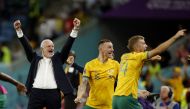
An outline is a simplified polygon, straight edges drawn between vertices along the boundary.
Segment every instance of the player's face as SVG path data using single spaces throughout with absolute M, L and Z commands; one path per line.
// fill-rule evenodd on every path
M 45 56 L 47 58 L 51 58 L 54 54 L 54 45 L 52 41 L 51 40 L 47 40 L 46 42 L 45 40 L 42 50 L 43 56 Z
M 105 42 L 102 46 L 102 51 L 104 56 L 108 58 L 111 58 L 112 59 L 114 55 L 114 53 L 113 44 L 110 42 Z
M 147 48 L 148 47 L 147 44 L 146 44 L 144 39 L 139 39 L 136 44 L 136 49 L 140 52 L 144 52 Z

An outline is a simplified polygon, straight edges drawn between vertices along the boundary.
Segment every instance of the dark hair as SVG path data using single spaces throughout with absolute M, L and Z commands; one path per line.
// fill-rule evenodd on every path
M 99 46 L 104 43 L 108 42 L 112 42 L 108 39 L 103 39 L 99 41 L 98 46 Z
M 144 37 L 140 35 L 134 35 L 136 36 L 132 36 L 128 41 L 128 45 L 127 46 L 130 51 L 134 51 L 134 44 L 136 44 L 136 42 L 140 39 L 144 39 Z
M 76 57 L 75 51 L 71 50 L 68 56 L 73 56 L 75 59 Z

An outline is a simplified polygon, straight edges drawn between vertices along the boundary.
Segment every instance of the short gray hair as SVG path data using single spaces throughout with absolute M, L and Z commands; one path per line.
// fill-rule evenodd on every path
M 44 43 L 49 40 L 50 41 L 52 40 L 48 39 L 45 39 L 41 42 L 40 47 L 43 48 L 44 48 Z
M 170 91 L 170 87 L 168 86 L 161 86 L 161 89 L 165 88 L 169 91 L 168 92 Z

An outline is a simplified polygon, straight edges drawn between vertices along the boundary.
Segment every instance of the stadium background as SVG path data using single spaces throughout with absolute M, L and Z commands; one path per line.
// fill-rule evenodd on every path
M 29 68 L 29 64 L 26 60 L 23 50 L 19 43 L 13 27 L 13 23 L 16 19 L 20 19 L 22 23 L 22 27 L 25 34 L 29 39 L 34 49 L 39 50 L 40 41 L 45 37 L 51 38 L 55 43 L 55 49 L 58 50 L 64 45 L 64 42 L 72 28 L 72 19 L 75 17 L 81 19 L 82 24 L 78 39 L 77 39 L 72 48 L 77 54 L 76 62 L 83 66 L 88 61 L 96 57 L 98 52 L 97 47 L 97 42 L 103 38 L 108 38 L 114 43 L 115 59 L 119 61 L 122 54 L 128 51 L 126 46 L 128 38 L 134 35 L 139 34 L 144 36 L 150 48 L 154 48 L 160 43 L 166 40 L 176 33 L 181 28 L 185 28 L 190 29 L 190 0 L 140 0 L 142 1 L 134 0 L 55 0 L 57 1 L 49 0 L 0 0 L 0 71 L 4 72 L 18 80 L 25 83 Z M 171 68 L 177 65 L 182 68 L 182 64 L 180 61 L 180 56 L 176 54 L 181 50 L 184 54 L 190 52 L 190 39 L 188 34 L 185 38 L 181 39 L 169 48 L 168 51 L 162 54 L 163 60 L 159 63 L 161 66 L 160 72 L 163 77 L 170 77 L 172 74 Z M 1 81 L 8 91 L 8 95 L 7 109 L 26 109 L 28 99 L 27 97 L 18 95 L 15 87 L 7 83 Z M 151 81 L 155 86 L 159 86 L 162 84 L 152 75 Z M 153 92 L 158 93 L 160 87 L 154 87 Z M 180 47 L 185 44 L 185 49 Z M 188 69 L 188 74 L 189 73 L 190 69 Z

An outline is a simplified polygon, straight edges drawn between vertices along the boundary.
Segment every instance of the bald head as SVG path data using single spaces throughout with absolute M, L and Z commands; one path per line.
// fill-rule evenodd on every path
M 54 54 L 54 46 L 53 42 L 49 39 L 46 39 L 42 41 L 40 46 L 42 49 L 42 55 L 47 58 L 51 58 Z
M 50 39 L 46 39 L 42 41 L 40 47 L 43 48 L 44 48 L 45 45 L 49 43 L 50 43 L 54 44 L 53 43 Z

